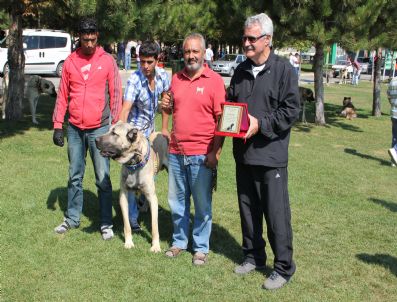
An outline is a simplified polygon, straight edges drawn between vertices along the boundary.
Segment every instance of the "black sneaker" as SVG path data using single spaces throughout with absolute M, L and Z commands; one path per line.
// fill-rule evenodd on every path
M 142 231 L 141 227 L 138 222 L 134 222 L 130 221 L 131 228 L 133 232 L 140 232 Z

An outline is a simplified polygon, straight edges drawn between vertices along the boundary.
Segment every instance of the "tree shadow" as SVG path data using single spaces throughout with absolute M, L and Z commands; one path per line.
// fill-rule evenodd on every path
M 389 210 L 392 212 L 397 212 L 397 203 L 387 201 L 375 198 L 368 198 L 368 200 L 369 200 L 376 204 L 380 205 Z
M 91 233 L 99 231 L 100 223 L 100 216 L 99 203 L 97 195 L 88 190 L 83 190 L 83 196 L 84 200 L 83 205 L 82 215 L 86 216 L 91 222 L 91 225 L 82 229 L 84 232 Z M 47 209 L 55 211 L 56 209 L 55 205 L 57 201 L 59 206 L 59 207 L 64 214 L 67 209 L 67 187 L 59 187 L 51 191 L 47 199 Z
M 345 147 L 344 152 L 345 152 L 352 155 L 358 156 L 365 159 L 369 159 L 372 160 L 380 162 L 378 163 L 385 166 L 390 166 L 390 161 L 385 160 L 380 158 L 365 154 L 358 152 L 356 149 L 346 148 Z
M 387 254 L 378 254 L 372 255 L 364 253 L 360 253 L 362 254 L 357 254 L 356 257 L 360 260 L 368 264 L 373 264 L 385 267 L 387 269 L 393 274 L 397 277 L 397 257 L 392 256 Z
M 216 223 L 212 223 L 212 230 L 210 240 L 210 250 L 217 254 L 221 254 L 232 261 L 237 262 L 241 261 L 242 254 L 240 245 L 230 233 L 222 226 Z M 171 211 L 159 205 L 159 228 L 160 238 L 166 238 L 169 247 L 171 246 L 173 229 Z M 150 210 L 146 213 L 140 213 L 140 224 L 151 231 L 151 219 Z M 194 216 L 191 213 L 189 217 L 190 225 L 189 244 L 188 248 L 191 252 L 192 238 L 192 228 Z M 148 241 L 151 242 L 151 233 L 140 232 L 139 234 L 144 234 Z M 124 238 L 121 233 L 122 238 Z
M 241 260 L 241 246 L 227 230 L 217 223 L 212 223 L 212 232 L 210 240 L 210 248 L 214 253 L 221 254 L 233 261 L 237 263 Z M 82 231 L 89 233 L 99 232 L 100 218 L 99 203 L 97 195 L 88 190 L 83 190 L 84 200 L 82 215 L 86 216 L 92 225 L 82 228 Z M 166 238 L 170 247 L 173 230 L 171 214 L 169 210 L 159 205 L 159 213 L 158 217 L 159 233 L 161 239 Z M 51 191 L 47 199 L 47 209 L 54 211 L 56 210 L 55 204 L 58 202 L 60 210 L 64 213 L 67 208 L 67 187 L 59 187 Z M 119 203 L 119 191 L 113 191 L 112 197 L 115 214 L 113 218 L 113 222 L 115 234 L 119 238 L 124 242 L 123 226 L 123 222 L 121 210 Z M 139 218 L 140 224 L 144 227 L 142 231 L 138 233 L 133 233 L 133 236 L 143 236 L 147 242 L 151 243 L 152 238 L 151 233 L 151 218 L 150 209 L 145 213 L 140 213 Z M 190 227 L 189 249 L 191 250 L 191 229 Z M 190 213 L 190 222 L 191 226 L 194 218 Z
M 345 119 L 339 115 L 343 107 L 338 105 L 324 103 L 324 113 L 326 121 L 325 128 L 330 126 L 342 128 L 342 129 L 355 132 L 363 132 L 360 128 L 352 124 L 350 120 Z M 305 105 L 305 109 L 306 123 L 302 122 L 301 121 L 302 112 L 301 111 L 299 121 L 294 127 L 295 130 L 301 132 L 306 132 L 308 133 L 316 126 L 315 121 L 315 102 L 308 103 L 308 101 Z M 358 110 L 358 118 L 368 118 L 368 115 L 365 114 L 363 110 Z
M 54 109 L 55 103 L 56 98 L 52 97 L 48 95 L 43 94 L 39 96 L 38 104 L 36 110 L 36 116 L 38 123 L 40 124 L 36 125 L 32 123 L 32 118 L 28 102 L 27 100 L 24 100 L 23 105 L 23 118 L 19 121 L 14 121 L 4 120 L 0 119 L 0 137 L 3 138 L 11 137 L 20 134 L 22 134 L 26 131 L 32 128 L 36 128 L 41 131 L 47 130 L 51 130 L 53 128 L 52 117 L 52 113 Z

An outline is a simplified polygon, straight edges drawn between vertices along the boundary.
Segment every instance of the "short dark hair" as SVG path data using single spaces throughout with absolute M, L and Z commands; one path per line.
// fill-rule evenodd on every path
M 78 27 L 78 33 L 82 34 L 89 33 L 93 33 L 98 32 L 97 22 L 94 18 L 90 17 L 82 17 L 79 22 Z
M 142 43 L 139 49 L 139 55 L 142 56 L 149 57 L 153 57 L 156 59 L 157 59 L 160 51 L 159 46 L 156 42 L 152 41 L 146 41 Z

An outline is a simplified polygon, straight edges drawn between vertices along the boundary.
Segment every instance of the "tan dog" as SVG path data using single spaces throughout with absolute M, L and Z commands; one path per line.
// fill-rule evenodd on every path
M 153 132 L 149 140 L 138 129 L 127 123 L 118 122 L 117 124 L 113 125 L 108 133 L 96 139 L 96 144 L 102 155 L 113 159 L 122 164 L 120 184 L 120 194 L 119 199 L 123 218 L 125 242 L 124 246 L 128 249 L 134 247 L 129 219 L 128 202 L 127 196 L 129 191 L 139 191 L 144 194 L 149 203 L 151 211 L 152 241 L 151 252 L 161 252 L 159 240 L 158 221 L 158 201 L 155 190 L 154 175 L 163 168 L 168 168 L 168 140 L 161 133 Z
M 348 76 L 348 72 L 346 67 L 344 70 L 343 68 L 340 72 L 340 75 L 341 79 L 340 84 L 347 84 Z
M 351 100 L 351 97 L 344 97 L 343 104 L 343 109 L 340 114 L 341 116 L 345 117 L 350 120 L 357 117 L 357 114 L 354 106 Z
M 30 76 L 25 76 L 24 99 L 28 101 L 32 118 L 32 124 L 38 124 L 36 117 L 36 110 L 39 98 L 42 93 L 47 94 L 55 98 L 57 95 L 54 84 L 50 81 L 43 78 L 37 75 Z M 6 103 L 6 96 L 8 88 L 9 77 L 9 73 L 7 72 L 3 74 L 2 87 L 2 91 L 0 99 L 0 107 L 2 111 L 2 118 L 5 119 Z

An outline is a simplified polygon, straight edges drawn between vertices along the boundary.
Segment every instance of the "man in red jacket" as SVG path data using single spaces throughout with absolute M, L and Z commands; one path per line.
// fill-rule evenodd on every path
M 98 33 L 96 21 L 90 18 L 83 18 L 79 24 L 80 47 L 65 60 L 63 67 L 62 76 L 57 99 L 53 115 L 54 131 L 53 140 L 55 145 L 62 147 L 64 143 L 64 136 L 62 127 L 67 110 L 69 114 L 69 123 L 67 127 L 68 154 L 69 162 L 68 201 L 67 208 L 63 222 L 55 228 L 55 233 L 62 234 L 73 228 L 79 227 L 81 213 L 83 205 L 83 189 L 82 185 L 85 168 L 87 151 L 89 151 L 94 167 L 100 205 L 100 228 L 103 240 L 107 240 L 113 238 L 112 223 L 112 188 L 109 173 L 110 168 L 109 159 L 102 157 L 95 144 L 95 138 L 107 132 L 109 128 L 109 124 L 117 122 L 122 107 L 122 87 L 117 65 L 113 58 L 97 45 Z

